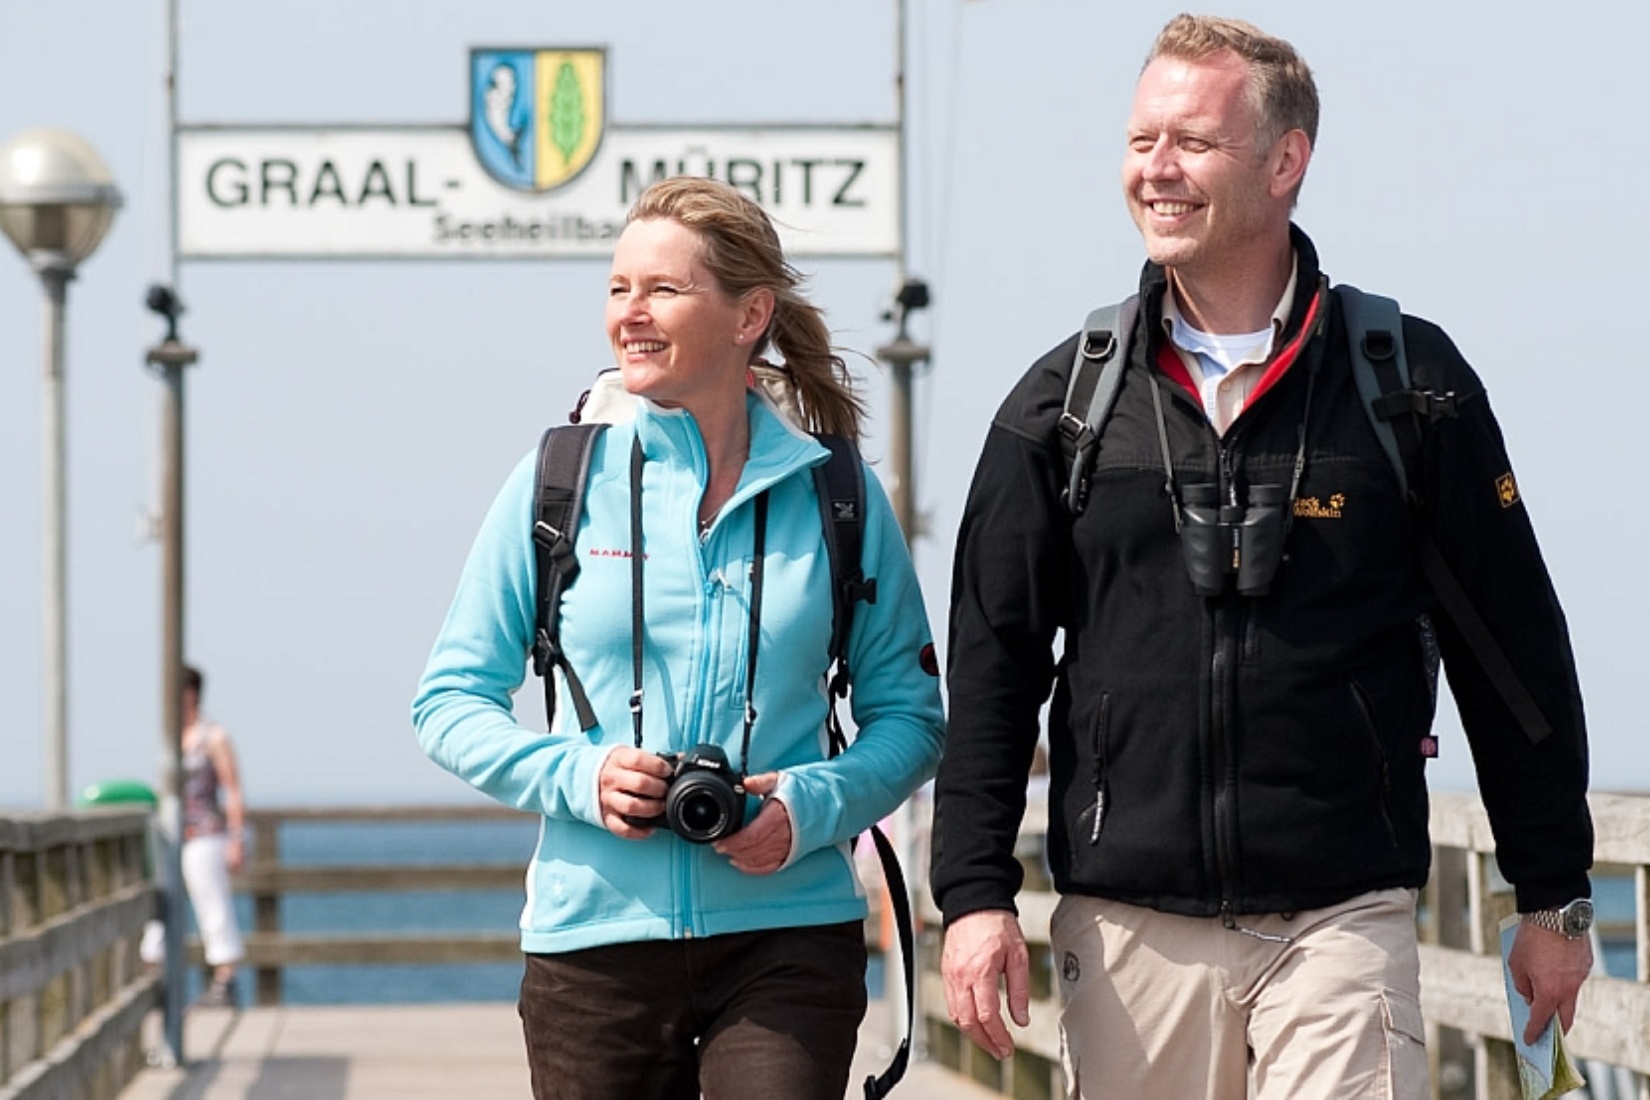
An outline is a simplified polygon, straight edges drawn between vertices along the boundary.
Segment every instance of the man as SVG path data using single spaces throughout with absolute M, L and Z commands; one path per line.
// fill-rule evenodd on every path
M 1531 1009 L 1530 1038 L 1555 1014 L 1567 1028 L 1592 955 L 1582 925 L 1592 845 L 1583 714 L 1565 625 L 1480 382 L 1437 326 L 1405 317 L 1402 334 L 1417 387 L 1454 397 L 1455 415 L 1424 426 L 1414 517 L 1356 388 L 1344 315 L 1291 213 L 1315 143 L 1318 102 L 1310 71 L 1289 45 L 1240 22 L 1180 15 L 1163 30 L 1140 77 L 1127 133 L 1122 185 L 1149 256 L 1115 405 L 1104 425 L 1087 508 L 1074 515 L 1061 499 L 1068 472 L 1058 427 L 1077 343 L 1073 338 L 1038 361 L 1003 404 L 987 437 L 958 540 L 952 605 L 949 744 L 938 774 L 932 881 L 947 926 L 943 965 L 949 1014 L 972 1040 L 1000 1059 L 1013 1050 L 998 985 L 1016 1024 L 1027 1024 L 1027 953 L 1012 901 L 1022 878 L 1012 853 L 1043 702 L 1049 698 L 1049 860 L 1060 899 L 1050 930 L 1061 987 L 1064 1061 L 1072 1096 L 1265 1097 L 1427 1096 L 1413 907 L 1429 863 L 1424 773 L 1441 651 L 1521 914 L 1512 968 Z M 1416 526 L 1431 534 L 1552 729 L 1544 738 L 1525 733 L 1454 623 L 1441 613 L 1416 555 Z M 1276 553 L 1233 560 L 1218 516 L 1271 530 Z

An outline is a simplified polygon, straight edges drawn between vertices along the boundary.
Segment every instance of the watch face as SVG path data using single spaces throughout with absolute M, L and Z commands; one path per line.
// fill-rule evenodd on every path
M 1594 910 L 1592 902 L 1587 899 L 1577 899 L 1561 909 L 1560 913 L 1563 933 L 1568 936 L 1580 936 L 1586 934 L 1592 927 L 1594 920 Z

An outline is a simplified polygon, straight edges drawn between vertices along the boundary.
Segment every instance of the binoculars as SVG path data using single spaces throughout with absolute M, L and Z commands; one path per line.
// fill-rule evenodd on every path
M 1183 486 L 1180 493 L 1181 541 L 1184 558 L 1196 595 L 1219 596 L 1234 588 L 1240 596 L 1266 596 L 1283 557 L 1283 547 L 1289 524 L 1290 503 L 1288 489 L 1281 485 L 1249 485 L 1247 504 L 1236 503 L 1235 492 L 1223 503 L 1218 483 L 1202 483 Z

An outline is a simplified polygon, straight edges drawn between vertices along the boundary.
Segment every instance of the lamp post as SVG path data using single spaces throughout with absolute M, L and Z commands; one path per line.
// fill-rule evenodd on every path
M 104 162 L 83 138 L 61 129 L 37 128 L 21 132 L 0 148 L 0 229 L 25 257 L 41 281 L 44 294 L 43 476 L 44 480 L 43 582 L 43 726 L 47 807 L 61 809 L 68 805 L 66 717 L 66 563 L 64 405 L 64 349 L 66 289 L 78 266 L 104 239 L 122 199 Z
M 164 1061 L 173 1066 L 184 1064 L 182 1007 L 186 976 L 184 961 L 184 909 L 187 899 L 181 864 L 182 829 L 181 810 L 182 764 L 181 755 L 184 640 L 184 409 L 184 369 L 198 361 L 198 351 L 180 340 L 177 321 L 185 307 L 170 286 L 153 285 L 146 295 L 146 307 L 168 321 L 164 340 L 147 351 L 146 362 L 161 378 L 165 387 L 162 432 L 164 450 L 160 518 L 162 549 L 162 709 L 164 764 L 159 834 L 161 854 L 165 945 L 163 1016 Z

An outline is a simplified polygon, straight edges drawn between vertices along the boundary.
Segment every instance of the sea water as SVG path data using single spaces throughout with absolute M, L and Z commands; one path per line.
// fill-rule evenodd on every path
M 280 861 L 289 865 L 502 864 L 521 866 L 524 877 L 536 840 L 536 823 L 527 819 L 517 821 L 386 823 L 291 823 L 282 827 Z M 524 887 L 502 890 L 351 892 L 285 895 L 280 902 L 281 929 L 296 934 L 381 935 L 451 932 L 515 933 L 525 899 Z M 294 966 L 283 969 L 283 1000 L 290 1004 L 348 1004 L 515 1001 L 523 968 L 519 962 L 481 964 Z M 1595 901 L 1600 921 L 1630 921 L 1633 914 L 1633 881 L 1616 875 L 1594 878 Z M 1607 973 L 1631 979 L 1635 965 L 1632 943 L 1607 944 L 1602 956 Z M 243 930 L 251 927 L 251 902 L 244 895 L 236 899 Z M 869 980 L 874 995 L 881 991 L 881 960 L 874 955 Z M 242 976 L 240 998 L 250 997 L 250 973 Z

